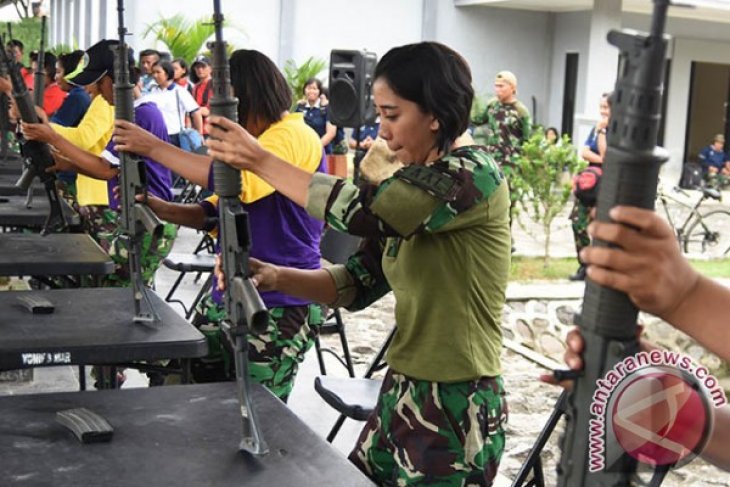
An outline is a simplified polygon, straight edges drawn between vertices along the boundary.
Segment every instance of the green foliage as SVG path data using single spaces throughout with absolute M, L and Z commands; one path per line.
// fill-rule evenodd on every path
M 48 49 L 48 53 L 49 52 L 53 53 L 57 57 L 62 54 L 66 54 L 70 53 L 79 49 L 78 45 L 75 39 L 72 47 L 66 44 L 58 44 Z
M 541 224 L 545 233 L 544 266 L 548 265 L 549 258 L 550 228 L 552 222 L 565 206 L 571 195 L 571 186 L 569 178 L 564 177 L 564 173 L 575 174 L 585 167 L 586 163 L 579 158 L 567 135 L 564 135 L 559 144 L 550 144 L 545 140 L 542 128 L 538 127 L 528 141 L 523 144 L 521 154 L 516 160 L 514 169 L 508 171 L 513 191 L 512 198 L 517 201 L 519 206 L 533 222 Z
M 297 100 L 302 98 L 305 84 L 308 79 L 316 77 L 326 68 L 326 63 L 324 60 L 310 57 L 300 66 L 297 66 L 296 62 L 290 59 L 285 62 L 283 71 L 292 93 L 295 105 Z
M 155 39 L 165 44 L 170 52 L 173 59 L 182 58 L 189 62 L 193 61 L 195 57 L 205 49 L 207 40 L 214 34 L 215 29 L 208 16 L 191 22 L 181 13 L 168 18 L 162 18 L 148 26 L 143 35 L 145 37 L 153 33 Z M 229 45 L 229 54 L 233 48 Z
M 492 97 L 492 95 L 488 93 L 484 93 L 480 94 L 475 92 L 472 104 L 470 115 L 470 121 L 479 120 L 485 112 L 487 103 Z

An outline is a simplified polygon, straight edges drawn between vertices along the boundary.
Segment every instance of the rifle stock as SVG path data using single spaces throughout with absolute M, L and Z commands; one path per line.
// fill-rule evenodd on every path
M 119 151 L 120 164 L 121 226 L 128 243 L 129 266 L 132 284 L 135 314 L 133 322 L 151 324 L 159 321 L 143 281 L 141 263 L 142 241 L 146 231 L 159 237 L 162 233 L 163 223 L 145 203 L 136 200 L 136 195 L 147 195 L 147 175 L 144 161 L 138 156 L 129 152 Z M 135 123 L 133 86 L 130 81 L 129 60 L 129 51 L 125 42 L 126 30 L 124 23 L 124 0 L 117 0 L 119 42 L 115 49 L 114 68 L 115 72 L 114 87 L 115 118 Z
M 668 37 L 663 34 L 669 0 L 654 0 L 654 10 L 650 34 L 613 31 L 608 36 L 609 42 L 621 50 L 622 65 L 612 98 L 612 112 L 608 134 L 608 146 L 597 204 L 597 220 L 610 221 L 609 210 L 618 204 L 653 209 L 661 164 L 667 160 L 666 152 L 656 146 L 661 116 L 663 84 Z M 598 380 L 622 359 L 637 352 L 636 325 L 638 310 L 626 294 L 596 284 L 587 279 L 582 310 L 576 321 L 586 342 L 583 355 L 585 367 L 568 398 L 566 431 L 561 441 L 562 455 L 558 470 L 558 486 L 628 486 L 637 466 L 636 461 L 622 450 L 610 428 L 605 427 L 604 470 L 589 473 L 589 430 L 592 423 L 590 410 Z M 606 247 L 607 242 L 595 241 L 593 245 Z
M 248 262 L 250 242 L 250 232 L 247 213 L 240 202 L 241 184 L 240 171 L 218 160 L 214 160 L 214 191 L 219 197 L 219 228 L 222 265 L 226 278 L 225 302 L 227 318 L 222 326 L 234 350 L 237 387 L 241 412 L 242 436 L 238 449 L 258 455 L 267 453 L 268 449 L 256 421 L 256 413 L 251 400 L 246 335 L 249 327 L 259 332 L 265 330 L 268 324 L 268 313 L 250 277 Z M 213 53 L 213 95 L 210 102 L 210 112 L 237 122 L 237 99 L 231 95 L 230 73 L 225 44 L 222 37 L 223 16 L 221 12 L 220 0 L 214 0 L 215 41 L 210 46 Z
M 30 205 L 32 194 L 31 185 L 35 177 L 38 177 L 43 184 L 49 201 L 49 213 L 41 233 L 46 234 L 50 232 L 66 230 L 67 225 L 56 186 L 56 175 L 45 171 L 54 164 L 49 146 L 42 142 L 31 140 L 26 140 L 19 131 L 17 135 L 23 159 L 23 171 L 20 178 L 16 183 L 16 187 L 28 191 L 28 200 L 26 204 Z M 13 87 L 12 95 L 22 121 L 28 123 L 39 123 L 34 103 L 22 77 L 18 65 L 4 47 L 0 51 L 0 63 L 9 76 Z

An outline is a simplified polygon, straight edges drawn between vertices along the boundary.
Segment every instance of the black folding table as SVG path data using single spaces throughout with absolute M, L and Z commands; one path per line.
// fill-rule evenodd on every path
M 0 235 L 0 275 L 13 276 L 103 275 L 113 272 L 114 266 L 109 256 L 92 238 L 85 234 L 50 234 L 43 236 L 37 234 L 4 233 Z
M 240 435 L 240 413 L 234 383 L 170 386 L 151 388 L 2 397 L 0 401 L 0 475 L 5 486 L 51 486 L 108 485 L 131 486 L 155 485 L 216 486 L 339 486 L 358 487 L 374 485 L 340 453 L 313 432 L 280 401 L 259 385 L 254 384 L 252 397 L 269 450 L 267 455 L 256 457 L 238 450 Z M 111 442 L 82 444 L 65 428 L 54 421 L 57 411 L 84 406 L 103 416 L 115 428 Z
M 16 196 L 0 196 L 0 227 L 25 228 L 37 229 L 42 228 L 49 213 L 49 203 L 47 197 L 34 197 L 30 209 L 26 204 L 26 196 L 14 195 Z M 77 226 L 81 223 L 78 215 L 68 204 L 64 199 L 60 199 L 60 203 L 68 224 L 71 226 Z
M 26 195 L 27 191 L 21 189 L 15 186 L 16 183 L 20 176 L 20 172 L 17 173 L 11 172 L 9 173 L 0 173 L 0 196 Z M 39 198 L 42 196 L 45 197 L 45 191 L 44 187 L 36 177 L 32 184 L 34 199 Z
M 0 358 L 0 371 L 38 366 L 80 364 L 114 364 L 157 359 L 201 357 L 207 355 L 207 344 L 204 336 L 176 312 L 154 292 L 149 293 L 154 307 L 160 318 L 159 322 L 152 325 L 133 323 L 134 308 L 131 288 L 79 288 L 36 291 L 9 291 L 0 293 Z M 47 298 L 55 308 L 51 314 L 33 314 L 23 305 L 23 299 L 28 296 Z

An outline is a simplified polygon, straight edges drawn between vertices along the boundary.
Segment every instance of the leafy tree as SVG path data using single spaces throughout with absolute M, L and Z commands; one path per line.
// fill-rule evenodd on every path
M 310 57 L 301 66 L 297 66 L 296 62 L 290 59 L 286 61 L 283 70 L 285 76 L 293 95 L 294 103 L 302 97 L 303 92 L 306 81 L 311 78 L 316 77 L 326 68 L 326 63 L 324 60 Z
M 148 25 L 143 35 L 145 37 L 151 33 L 157 41 L 164 43 L 170 51 L 172 58 L 182 58 L 190 62 L 206 48 L 206 41 L 214 34 L 215 29 L 208 16 L 190 22 L 183 14 L 176 14 L 168 18 L 162 18 L 152 24 Z
M 578 157 L 567 135 L 557 144 L 551 144 L 545 140 L 543 128 L 537 127 L 532 136 L 523 144 L 521 154 L 517 159 L 510 175 L 514 198 L 532 221 L 542 225 L 545 236 L 543 262 L 544 267 L 548 267 L 551 225 L 555 217 L 563 210 L 571 195 L 571 184 L 567 181 L 563 182 L 563 173 L 575 174 L 585 167 L 586 163 Z

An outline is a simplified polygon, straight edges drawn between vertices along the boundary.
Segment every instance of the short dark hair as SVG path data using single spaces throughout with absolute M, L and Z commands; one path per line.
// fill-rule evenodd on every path
M 50 52 L 46 52 L 44 55 L 44 68 L 46 75 L 50 77 L 51 81 L 55 78 L 56 72 L 56 64 L 57 60 L 56 55 Z
M 7 47 L 10 48 L 17 47 L 22 51 L 24 50 L 24 46 L 23 42 L 17 39 L 12 39 L 7 42 Z
M 242 49 L 234 52 L 231 56 L 229 62 L 231 74 L 231 82 L 234 94 L 239 99 L 238 110 L 239 123 L 245 126 L 248 120 L 249 115 L 271 124 L 281 120 L 283 112 L 289 109 L 292 103 L 292 97 L 290 89 L 282 73 L 268 57 L 259 51 Z
M 139 57 L 140 60 L 144 57 L 155 55 L 156 56 L 160 59 L 161 55 L 159 51 L 152 49 L 145 49 L 140 52 Z
M 171 81 L 174 80 L 174 69 L 171 62 L 167 61 L 158 61 L 152 65 L 153 67 L 158 66 L 164 71 L 167 77 L 167 79 Z
M 436 147 L 442 152 L 448 152 L 456 139 L 467 130 L 474 95 L 470 68 L 461 55 L 445 45 L 434 42 L 422 42 L 393 48 L 384 55 L 378 63 L 375 70 L 374 79 L 383 79 L 398 96 L 417 104 L 423 112 L 431 114 L 440 122 L 436 140 Z
M 77 50 L 70 53 L 65 54 L 61 54 L 58 58 L 58 62 L 62 67 L 66 76 L 71 73 L 77 68 L 79 63 L 84 55 L 84 51 L 80 50 Z
M 314 77 L 307 79 L 303 86 L 303 93 L 307 86 L 308 86 L 312 84 L 316 84 L 317 87 L 320 92 L 320 94 L 324 93 L 324 90 L 323 85 L 321 80 L 315 77 Z
M 176 58 L 172 61 L 173 65 L 174 63 L 178 63 L 183 70 L 186 75 L 189 73 L 188 65 L 186 61 L 182 58 Z

